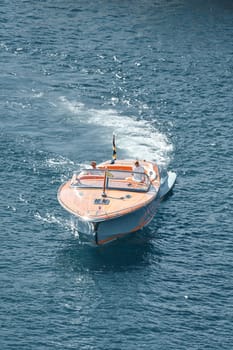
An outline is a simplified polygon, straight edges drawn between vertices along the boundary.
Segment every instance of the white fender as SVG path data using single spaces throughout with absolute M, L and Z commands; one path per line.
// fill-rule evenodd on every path
M 168 171 L 167 176 L 163 179 L 161 179 L 161 183 L 158 195 L 161 199 L 170 192 L 174 185 L 177 177 L 176 173 L 172 172 L 173 171 Z

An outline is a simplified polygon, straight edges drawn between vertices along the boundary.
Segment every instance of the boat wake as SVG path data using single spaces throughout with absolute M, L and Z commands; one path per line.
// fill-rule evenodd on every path
M 85 104 L 69 100 L 62 95 L 59 100 L 62 107 L 70 112 L 73 116 L 71 119 L 74 123 L 78 121 L 83 124 L 89 124 L 93 125 L 97 128 L 101 128 L 101 138 L 104 140 L 109 139 L 109 134 L 115 133 L 117 137 L 117 148 L 124 153 L 124 157 L 143 159 L 154 161 L 160 166 L 167 167 L 170 161 L 170 156 L 173 149 L 173 145 L 169 141 L 166 135 L 158 130 L 158 129 L 148 121 L 142 119 L 138 119 L 134 116 L 129 116 L 123 115 L 112 109 L 102 109 L 88 108 Z M 155 120 L 153 120 L 154 125 Z
M 44 224 L 52 225 L 56 225 L 67 231 L 72 233 L 73 234 L 75 238 L 79 239 L 79 235 L 78 228 L 77 224 L 74 218 L 64 219 L 64 217 L 60 217 L 52 213 L 47 212 L 43 214 L 37 211 L 37 212 L 34 213 L 34 218 Z

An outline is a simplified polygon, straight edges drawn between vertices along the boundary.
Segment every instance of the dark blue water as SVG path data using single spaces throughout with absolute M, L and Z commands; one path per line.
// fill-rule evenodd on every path
M 233 343 L 233 268 L 232 189 L 233 123 L 232 119 L 233 103 L 233 6 L 232 1 L 161 1 L 72 1 L 50 0 L 44 1 L 0 0 L 0 70 L 1 74 L 0 115 L 0 184 L 1 190 L 0 213 L 0 350 L 85 349 L 172 349 L 177 350 L 232 349 Z M 172 196 L 162 203 L 155 218 L 148 227 L 134 235 L 100 248 L 93 247 L 77 231 L 74 221 L 59 205 L 56 198 L 57 189 L 76 169 L 94 159 L 98 162 L 111 158 L 111 140 L 113 131 L 117 134 L 117 152 L 119 157 L 141 157 L 155 160 L 163 167 L 177 172 L 178 180 Z

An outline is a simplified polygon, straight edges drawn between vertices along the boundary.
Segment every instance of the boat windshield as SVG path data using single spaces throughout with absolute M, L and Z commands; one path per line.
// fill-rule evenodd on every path
M 93 188 L 102 188 L 106 189 L 127 191 L 142 192 L 148 192 L 150 185 L 150 180 L 147 174 L 130 171 L 117 170 L 99 169 L 85 169 L 80 172 L 75 172 L 72 177 L 71 184 L 72 187 Z

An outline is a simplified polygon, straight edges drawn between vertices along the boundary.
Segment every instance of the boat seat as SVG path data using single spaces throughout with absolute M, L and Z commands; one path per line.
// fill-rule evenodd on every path
M 103 170 L 107 168 L 109 170 L 127 171 L 131 171 L 130 172 L 132 171 L 132 166 L 123 166 L 125 165 L 121 166 L 112 164 L 113 165 L 109 164 L 108 165 L 103 167 L 101 166 L 100 165 L 99 169 L 103 169 Z

